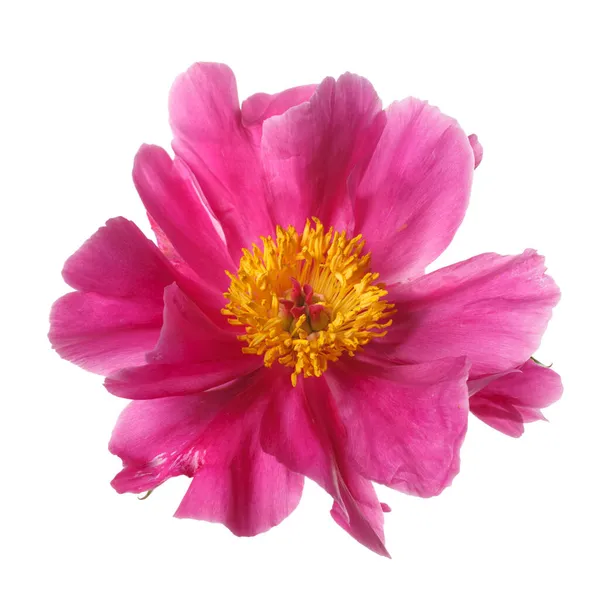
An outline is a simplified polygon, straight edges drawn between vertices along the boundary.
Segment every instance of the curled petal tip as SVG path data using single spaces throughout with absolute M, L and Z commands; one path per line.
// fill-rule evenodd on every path
M 477 134 L 472 134 L 468 136 L 469 142 L 473 151 L 474 159 L 474 168 L 477 168 L 481 162 L 483 155 L 483 148 L 478 139 Z

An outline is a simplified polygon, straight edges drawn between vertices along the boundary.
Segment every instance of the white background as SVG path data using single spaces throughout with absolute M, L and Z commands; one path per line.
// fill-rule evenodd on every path
M 599 489 L 598 296 L 599 196 L 598 33 L 592 2 L 325 2 L 126 2 L 52 2 L 3 4 L 1 23 L 0 137 L 2 278 L 1 533 L 0 597 L 10 599 L 339 598 L 468 599 L 599 598 Z M 236 539 L 222 526 L 171 518 L 188 480 L 171 480 L 146 501 L 116 494 L 108 483 L 121 464 L 105 447 L 123 402 L 104 391 L 101 379 L 58 359 L 45 339 L 50 302 L 68 290 L 60 278 L 61 263 L 107 218 L 123 214 L 144 226 L 144 215 L 129 177 L 133 156 L 141 142 L 170 143 L 165 102 L 172 79 L 196 60 L 227 62 L 237 73 L 241 98 L 257 91 L 272 92 L 350 70 L 370 78 L 386 103 L 410 94 L 429 100 L 480 137 L 486 156 L 476 173 L 470 210 L 454 243 L 437 264 L 447 264 L 484 251 L 515 253 L 532 246 L 547 256 L 548 268 L 564 292 L 537 358 L 553 363 L 564 379 L 565 397 L 546 412 L 550 422 L 530 425 L 522 439 L 511 440 L 473 419 L 464 448 L 461 473 L 442 497 L 422 501 L 382 488 L 381 499 L 393 507 L 385 523 L 391 562 L 369 552 L 340 530 L 329 517 L 330 498 L 314 485 L 307 485 L 301 506 L 280 527 L 254 539 Z

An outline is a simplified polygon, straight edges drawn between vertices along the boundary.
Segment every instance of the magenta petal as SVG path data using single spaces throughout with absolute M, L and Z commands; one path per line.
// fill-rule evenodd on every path
M 105 385 L 109 392 L 117 396 L 132 399 L 147 399 L 190 394 L 204 391 L 221 385 L 254 371 L 263 364 L 261 357 L 242 355 L 241 352 L 239 358 L 227 360 L 216 360 L 195 364 L 152 364 L 119 370 L 106 379 Z
M 253 142 L 242 124 L 235 77 L 229 67 L 221 64 L 197 63 L 177 79 L 173 86 L 170 97 L 170 119 L 174 135 L 173 146 L 175 153 L 189 165 L 200 185 L 212 210 L 222 226 L 232 256 L 237 261 L 241 248 L 248 247 L 262 235 L 272 234 L 272 224 L 267 212 L 262 172 Z
M 202 465 L 228 464 L 239 450 L 240 426 L 240 418 L 259 396 L 262 379 L 255 374 L 238 380 L 232 384 L 221 389 L 192 395 L 160 398 L 130 403 L 120 415 L 109 445 L 110 452 L 119 456 L 123 462 L 123 470 L 113 479 L 113 485 L 119 493 L 128 492 L 138 493 L 155 487 L 169 478 L 183 474 L 192 477 Z M 265 406 L 263 401 L 255 410 Z
M 484 377 L 476 378 L 474 379 L 470 378 L 467 383 L 468 386 L 469 396 L 473 396 L 482 389 L 484 388 L 494 381 L 511 373 L 520 373 L 519 369 L 511 369 L 509 370 Z
M 295 509 L 300 500 L 303 487 L 303 477 L 289 470 L 270 455 L 261 450 L 256 432 L 249 432 L 247 437 L 242 439 L 240 451 L 229 464 L 207 466 L 198 471 L 175 514 L 178 518 L 191 518 L 214 522 L 222 523 L 237 536 L 253 536 L 266 531 L 281 522 Z
M 350 464 L 364 477 L 412 494 L 427 497 L 439 494 L 452 480 L 458 470 L 457 456 L 466 432 L 468 413 L 468 393 L 467 389 L 468 363 L 464 358 L 453 358 L 423 364 L 399 366 L 391 365 L 384 367 L 359 362 L 355 359 L 339 361 L 328 370 L 325 375 L 339 410 L 347 435 L 347 450 Z
M 515 437 L 519 436 L 525 431 L 522 424 L 545 419 L 540 410 L 555 402 L 561 397 L 563 389 L 560 376 L 552 369 L 536 364 L 532 359 L 521 365 L 519 371 L 506 374 L 500 377 L 492 378 L 489 384 L 479 389 L 470 399 L 471 412 L 489 425 L 508 435 Z
M 372 483 L 355 472 L 349 470 L 345 478 L 341 477 L 339 485 L 342 504 L 335 501 L 331 510 L 331 514 L 336 523 L 363 545 L 380 555 L 391 558 L 384 544 L 384 512 L 388 512 L 379 501 Z
M 258 129 L 258 141 L 262 130 L 262 123 L 267 119 L 271 117 L 281 115 L 291 108 L 309 100 L 317 87 L 316 85 L 306 85 L 288 89 L 276 94 L 257 93 L 244 100 L 241 107 L 241 114 L 242 124 L 251 130 Z
M 208 392 L 208 396 L 228 398 L 227 405 L 217 414 L 198 442 L 201 453 L 201 465 L 194 475 L 194 479 L 175 516 L 223 523 L 236 535 L 251 536 L 266 531 L 279 523 L 293 511 L 300 500 L 303 484 L 303 476 L 291 471 L 273 457 L 263 451 L 260 445 L 260 424 L 267 404 L 273 394 L 278 394 L 289 385 L 288 379 L 275 375 L 273 371 L 263 369 L 254 375 L 239 381 L 232 388 Z
M 514 437 L 520 437 L 524 432 L 524 421 L 519 411 L 513 406 L 509 404 L 489 402 L 486 401 L 480 402 L 476 398 L 471 405 L 471 412 L 488 425 L 507 435 Z
M 264 369 L 253 375 L 241 378 L 231 385 L 192 396 L 165 398 L 130 403 L 120 416 L 108 449 L 123 460 L 123 469 L 112 482 L 117 491 L 139 493 L 158 486 L 171 476 L 186 475 L 194 479 L 175 516 L 194 518 L 223 523 L 237 535 L 255 535 L 281 522 L 297 506 L 302 491 L 303 477 L 290 471 L 261 450 L 258 439 L 263 412 L 273 390 L 277 390 L 281 382 L 271 371 Z
M 144 236 L 135 224 L 121 217 L 111 219 L 84 243 L 81 248 L 66 261 L 62 274 L 67 284 L 76 289 L 88 292 L 95 292 L 108 296 L 126 297 L 131 296 L 162 299 L 163 289 L 174 281 L 174 274 L 168 263 L 154 244 Z
M 330 224 L 340 231 L 353 225 L 352 199 L 348 191 L 348 181 L 355 170 L 363 169 L 379 137 L 383 124 L 379 117 L 381 113 L 381 102 L 368 80 L 346 73 L 336 81 L 330 78 L 324 80 L 308 101 L 264 122 L 262 136 L 262 159 L 272 196 L 270 211 L 275 223 L 284 227 L 291 225 L 302 230 L 307 217 L 318 216 L 328 228 Z
M 220 324 L 229 329 L 222 329 L 208 317 L 177 285 L 173 284 L 165 289 L 164 296 L 164 321 L 156 347 L 149 354 L 147 358 L 148 362 L 172 364 L 185 363 L 198 363 L 217 358 L 222 359 L 242 358 L 241 343 L 236 337 L 237 332 L 230 328 L 223 316 Z
M 439 270 L 407 283 L 389 286 L 389 301 L 394 303 L 397 311 L 393 324 L 385 338 L 371 343 L 368 350 L 398 362 L 423 362 L 453 356 L 467 356 L 472 363 L 471 377 L 476 378 L 513 369 L 526 361 L 538 347 L 554 307 L 559 300 L 559 291 L 555 283 L 545 272 L 544 259 L 531 249 L 518 256 L 504 256 L 488 253 Z
M 186 166 L 178 160 L 173 161 L 162 148 L 146 145 L 141 147 L 136 156 L 133 171 L 134 182 L 147 210 L 184 260 L 192 267 L 205 289 L 206 296 L 210 293 L 219 294 L 228 287 L 229 281 L 224 270 L 234 270 L 234 266 L 221 239 L 216 231 L 202 200 L 201 192 Z
M 119 456 L 123 461 L 123 470 L 114 478 L 112 485 L 120 493 L 140 493 L 155 488 L 169 478 L 183 474 L 192 476 L 201 463 L 202 449 L 197 447 L 197 441 L 221 406 L 217 403 L 210 401 L 206 394 L 187 397 L 162 398 L 145 402 L 131 402 L 122 412 L 114 429 L 109 445 L 110 452 Z
M 91 237 L 65 264 L 63 275 L 67 283 L 82 291 L 68 294 L 56 301 L 51 311 L 49 339 L 57 352 L 64 358 L 94 372 L 105 374 L 117 368 L 142 364 L 146 353 L 152 349 L 157 340 L 162 320 L 162 299 L 164 287 L 173 282 L 175 274 L 156 246 L 149 241 L 134 224 L 122 217 L 110 220 Z
M 483 148 L 478 139 L 477 135 L 473 134 L 467 136 L 472 149 L 474 157 L 474 168 L 478 167 L 483 157 Z
M 550 368 L 536 364 L 531 358 L 515 372 L 507 374 L 503 377 L 495 380 L 478 393 L 483 396 L 501 395 L 512 399 L 512 403 L 520 407 L 527 407 L 536 409 L 545 408 L 557 401 L 561 397 L 563 390 L 560 375 Z
M 263 449 L 289 468 L 312 479 L 327 491 L 334 499 L 332 515 L 337 522 L 356 539 L 378 554 L 388 556 L 383 537 L 383 512 L 370 483 L 351 470 L 345 454 L 345 435 L 334 401 L 322 379 L 300 380 L 297 387 L 279 391 L 274 394 L 262 420 L 261 433 L 261 442 Z
M 153 300 L 146 300 L 138 298 L 110 298 L 93 293 L 73 292 L 58 299 L 53 305 L 50 318 L 51 325 L 49 336 L 52 346 L 61 357 L 95 373 L 107 374 L 116 369 L 143 364 L 145 354 L 151 350 L 158 340 L 161 323 L 161 306 Z
M 412 98 L 392 104 L 387 110 L 387 124 L 361 181 L 358 187 L 355 210 L 356 220 L 356 233 L 363 233 L 367 242 L 366 249 L 372 252 L 372 267 L 389 284 L 420 274 L 448 246 L 464 216 L 469 197 L 474 163 L 473 153 L 467 137 L 455 121 L 428 104 Z

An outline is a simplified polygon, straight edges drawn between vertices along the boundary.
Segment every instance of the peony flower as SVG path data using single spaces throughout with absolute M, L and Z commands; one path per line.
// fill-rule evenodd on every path
M 383 514 L 390 508 L 379 503 L 372 481 L 423 498 L 441 493 L 459 471 L 459 452 L 467 427 L 470 388 L 472 408 L 480 417 L 520 385 L 510 373 L 528 360 L 538 345 L 560 293 L 534 250 L 515 257 L 485 254 L 425 275 L 425 268 L 448 246 L 465 214 L 474 168 L 483 155 L 476 136 L 467 137 L 456 122 L 428 104 L 410 97 L 384 109 L 369 81 L 351 74 L 271 95 L 258 93 L 239 104 L 234 75 L 224 64 L 196 64 L 176 81 L 169 100 L 175 158 L 157 146 L 143 146 L 135 158 L 133 177 L 157 238 L 157 247 L 124 218 L 110 219 L 65 265 L 64 278 L 76 291 L 58 300 L 52 309 L 50 339 L 61 356 L 92 371 L 108 375 L 105 385 L 112 394 L 133 400 L 118 419 L 109 449 L 123 460 L 123 469 L 111 483 L 118 492 L 143 493 L 180 474 L 193 479 L 175 515 L 222 523 L 237 535 L 255 535 L 277 525 L 298 505 L 305 476 L 317 482 L 333 498 L 333 519 L 362 544 L 384 556 Z M 522 390 L 529 399 L 512 403 L 525 421 L 545 401 Z

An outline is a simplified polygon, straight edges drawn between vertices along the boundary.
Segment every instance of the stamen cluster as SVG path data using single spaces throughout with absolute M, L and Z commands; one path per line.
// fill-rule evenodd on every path
M 229 274 L 231 284 L 225 296 L 229 303 L 222 311 L 231 324 L 245 327 L 245 333 L 237 337 L 246 344 L 242 352 L 264 356 L 264 363 L 269 368 L 276 361 L 290 368 L 292 384 L 296 385 L 298 375 L 321 376 L 326 369 L 328 361 L 336 361 L 345 352 L 352 356 L 373 338 L 385 336 L 394 306 L 381 300 L 387 293 L 382 284 L 375 284 L 379 274 L 370 272 L 370 255 L 362 253 L 365 243 L 361 235 L 348 239 L 345 232 L 325 231 L 321 222 L 314 217 L 312 224 L 308 219 L 301 236 L 292 225 L 286 229 L 278 226 L 275 239 L 270 236 L 261 238 L 263 249 L 253 243 L 252 250 L 244 249 L 237 275 Z

